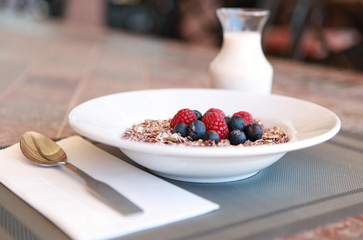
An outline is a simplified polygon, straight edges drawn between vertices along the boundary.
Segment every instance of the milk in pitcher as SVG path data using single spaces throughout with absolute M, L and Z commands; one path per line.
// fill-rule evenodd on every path
M 260 25 L 254 32 L 244 26 L 245 29 L 237 29 L 232 30 L 228 29 L 224 29 L 222 46 L 220 51 L 216 58 L 211 62 L 209 70 L 211 81 L 212 88 L 232 89 L 250 92 L 270 94 L 271 90 L 273 75 L 273 69 L 271 65 L 267 60 L 263 52 L 261 42 L 261 31 L 262 27 Z

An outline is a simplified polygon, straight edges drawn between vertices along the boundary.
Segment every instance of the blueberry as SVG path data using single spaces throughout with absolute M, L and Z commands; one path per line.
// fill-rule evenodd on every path
M 244 132 L 239 130 L 233 130 L 233 131 L 229 133 L 228 137 L 228 141 L 229 139 L 231 145 L 235 145 L 242 144 L 246 141 L 246 136 Z
M 228 122 L 228 128 L 231 133 L 234 130 L 238 130 L 243 131 L 246 125 L 246 122 L 244 118 L 238 115 L 234 115 L 236 116 L 232 116 L 232 117 Z
M 195 120 L 197 121 L 193 121 L 188 127 L 188 135 L 195 141 L 200 139 L 203 138 L 203 137 L 206 132 L 206 128 L 205 124 L 201 121 L 199 120 Z
M 257 123 L 252 123 L 248 125 L 247 125 L 244 130 L 245 133 L 247 138 L 248 139 L 253 142 L 261 138 L 263 133 L 263 130 L 261 126 Z
M 232 118 L 227 116 L 224 118 L 227 124 L 227 126 L 230 120 Z
M 186 137 L 188 134 L 188 125 L 186 124 L 181 122 L 181 123 L 176 124 L 174 128 L 173 133 L 180 133 L 182 137 Z
M 201 120 L 202 118 L 202 116 L 201 112 L 200 112 L 197 110 L 193 110 L 197 118 L 197 120 Z
M 212 142 L 213 141 L 216 143 L 214 144 L 218 144 L 220 140 L 220 138 L 217 132 L 216 132 L 212 130 L 208 131 L 207 131 L 203 137 L 203 141 L 208 141 L 208 140 Z

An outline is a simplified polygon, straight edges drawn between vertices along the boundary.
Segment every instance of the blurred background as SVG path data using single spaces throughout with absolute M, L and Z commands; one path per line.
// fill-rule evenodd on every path
M 363 0 L 223 0 L 206 0 L 202 1 L 182 0 L 0 0 L 0 8 L 5 12 L 38 21 L 67 21 L 86 26 L 104 27 L 141 34 L 153 35 L 165 38 L 175 39 L 193 44 L 209 45 L 219 48 L 222 41 L 222 30 L 216 15 L 216 9 L 222 7 L 266 8 L 270 10 L 270 17 L 264 29 L 262 42 L 265 53 L 268 55 L 348 69 L 363 70 Z

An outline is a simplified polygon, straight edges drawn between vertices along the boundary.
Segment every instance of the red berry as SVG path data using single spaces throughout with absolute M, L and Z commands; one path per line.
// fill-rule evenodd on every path
M 198 119 L 197 118 L 193 110 L 187 109 L 182 109 L 178 111 L 171 120 L 170 125 L 173 129 L 174 128 L 176 124 L 180 123 L 184 123 L 187 125 L 188 125 L 194 121 Z
M 253 122 L 253 116 L 249 113 L 245 111 L 239 111 L 241 112 L 237 112 L 233 114 L 233 116 L 238 115 L 244 118 L 246 122 L 246 126 L 247 125 Z
M 211 112 L 220 114 L 224 117 L 225 117 L 225 113 L 221 110 L 216 108 L 211 108 L 205 112 L 208 113 L 213 113 Z
M 207 131 L 213 130 L 213 131 L 217 132 L 220 138 L 221 139 L 225 138 L 228 134 L 229 133 L 227 124 L 223 116 L 220 114 L 213 112 L 210 113 L 205 115 L 202 119 L 202 121 L 206 126 Z

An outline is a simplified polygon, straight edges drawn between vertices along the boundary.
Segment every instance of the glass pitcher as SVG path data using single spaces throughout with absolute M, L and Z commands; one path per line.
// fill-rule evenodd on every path
M 219 53 L 209 66 L 209 72 L 211 79 L 211 87 L 215 88 L 234 89 L 249 92 L 270 94 L 271 90 L 273 74 L 273 68 L 266 58 L 262 50 L 261 37 L 262 30 L 266 22 L 270 11 L 261 9 L 225 8 L 221 8 L 216 10 L 218 18 L 222 25 L 223 31 L 223 43 Z

